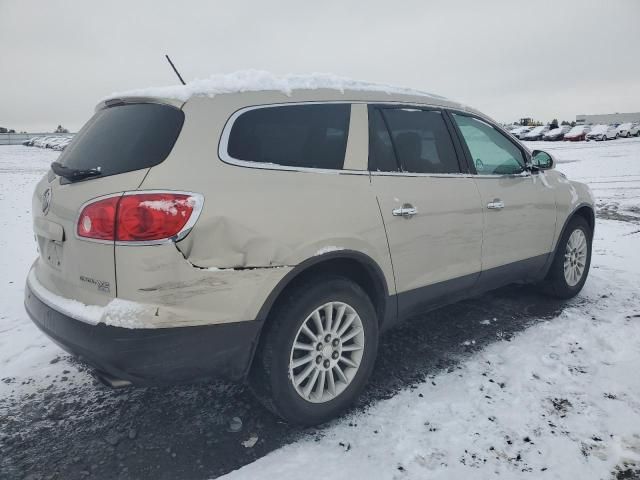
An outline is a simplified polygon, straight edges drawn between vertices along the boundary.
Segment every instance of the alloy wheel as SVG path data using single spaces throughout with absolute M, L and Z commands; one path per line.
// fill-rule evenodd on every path
M 566 281 L 569 286 L 573 287 L 579 283 L 583 276 L 586 264 L 587 250 L 587 240 L 584 232 L 580 229 L 576 229 L 572 233 L 567 242 L 564 261 L 564 276 Z
M 289 378 L 295 390 L 303 399 L 312 403 L 325 403 L 339 396 L 350 384 L 358 371 L 362 360 L 365 342 L 365 334 L 362 320 L 354 308 L 344 302 L 329 302 L 315 309 L 304 321 L 296 334 L 290 354 L 289 369 Z

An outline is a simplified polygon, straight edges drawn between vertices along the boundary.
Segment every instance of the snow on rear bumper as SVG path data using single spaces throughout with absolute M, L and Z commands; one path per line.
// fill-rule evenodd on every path
M 151 305 L 145 305 L 115 298 L 105 306 L 87 305 L 79 301 L 62 297 L 50 291 L 40 283 L 37 278 L 34 265 L 27 276 L 27 289 L 42 302 L 59 313 L 75 320 L 91 325 L 96 325 L 100 323 L 126 328 L 149 328 L 150 324 L 144 321 L 144 317 L 152 317 L 156 309 Z
M 206 378 L 223 377 L 238 380 L 244 377 L 248 370 L 261 325 L 259 321 L 246 321 L 233 323 L 156 329 L 118 327 L 98 322 L 100 310 L 108 307 L 88 307 L 66 299 L 55 306 L 48 303 L 53 299 L 45 293 L 34 276 L 30 274 L 25 289 L 25 308 L 35 325 L 62 348 L 96 369 L 113 377 L 141 385 L 172 383 Z
M 123 278 L 118 287 L 118 298 L 110 299 L 106 305 L 88 305 L 73 299 L 63 297 L 53 292 L 38 280 L 39 259 L 34 263 L 27 277 L 27 285 L 40 300 L 52 308 L 73 319 L 92 325 L 102 324 L 129 329 L 151 329 L 224 324 L 255 320 L 269 295 L 284 276 L 290 271 L 292 267 L 279 267 L 256 269 L 202 269 L 192 266 L 181 257 L 178 268 L 156 269 L 147 276 L 138 273 L 134 284 L 132 278 Z M 175 255 L 177 251 L 173 246 L 169 248 Z

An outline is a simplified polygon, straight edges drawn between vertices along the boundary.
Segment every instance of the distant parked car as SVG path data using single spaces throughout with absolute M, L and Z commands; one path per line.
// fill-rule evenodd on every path
M 632 123 L 623 123 L 617 127 L 617 136 L 620 137 L 629 137 L 631 136 L 630 132 L 632 125 Z
M 41 148 L 45 148 L 45 143 L 55 137 L 47 136 L 37 137 L 33 144 L 35 146 Z
M 531 141 L 537 141 L 542 139 L 545 134 L 549 131 L 549 126 L 538 126 L 534 128 L 521 139 Z
M 509 132 L 516 137 L 516 138 L 521 139 L 528 133 L 531 131 L 531 127 L 526 126 L 523 126 L 515 128 Z
M 613 124 L 609 125 L 607 130 L 605 134 L 605 140 L 610 140 L 618 138 L 618 124 Z
M 636 123 L 631 127 L 630 132 L 629 130 L 631 136 L 640 136 L 640 123 Z
M 580 141 L 585 140 L 586 136 L 591 130 L 590 126 L 581 125 L 573 127 L 569 132 L 567 132 L 562 140 L 566 141 Z
M 544 134 L 542 139 L 546 141 L 555 141 L 562 140 L 565 134 L 570 130 L 571 126 L 564 126 L 549 130 Z
M 607 140 L 607 131 L 611 129 L 614 137 L 615 135 L 616 127 L 611 127 L 605 124 L 601 124 L 593 127 L 590 132 L 586 136 L 587 141 L 593 140 L 598 141 L 602 141 Z
M 61 137 L 59 141 L 55 142 L 55 143 L 51 148 L 55 150 L 60 151 L 64 150 L 71 141 L 73 137 Z

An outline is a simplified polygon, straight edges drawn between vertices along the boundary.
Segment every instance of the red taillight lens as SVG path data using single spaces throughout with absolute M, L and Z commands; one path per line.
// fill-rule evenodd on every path
M 137 242 L 157 241 L 172 238 L 183 232 L 190 220 L 195 220 L 194 213 L 202 203 L 201 196 L 185 193 L 156 192 L 148 193 L 131 194 L 99 200 L 86 206 L 81 212 L 77 228 L 78 236 L 92 239 Z
M 99 200 L 86 206 L 82 211 L 78 220 L 77 231 L 78 236 L 81 237 L 102 240 L 109 240 L 113 241 L 115 233 L 115 222 L 117 206 L 120 197 L 110 197 L 110 198 Z
M 121 241 L 147 241 L 164 239 L 173 237 L 179 233 L 187 223 L 193 212 L 195 205 L 195 200 L 187 194 L 151 193 L 130 195 L 122 197 L 119 206 L 117 219 L 116 240 Z

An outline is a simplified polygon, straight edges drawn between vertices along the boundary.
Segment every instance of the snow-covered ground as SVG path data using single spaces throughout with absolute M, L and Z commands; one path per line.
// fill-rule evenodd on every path
M 296 478 L 314 471 L 328 478 L 487 478 L 499 475 L 504 478 L 564 478 L 597 479 L 610 477 L 616 467 L 640 461 L 640 334 L 640 138 L 597 143 L 535 142 L 529 146 L 550 151 L 558 160 L 557 168 L 573 178 L 590 184 L 598 200 L 599 217 L 596 229 L 592 270 L 583 293 L 552 320 L 538 322 L 509 341 L 497 338 L 495 343 L 460 362 L 459 367 L 376 403 L 367 410 L 336 421 L 312 437 L 305 437 L 229 474 L 229 478 Z M 23 310 L 23 283 L 35 254 L 30 215 L 32 188 L 59 153 L 19 146 L 0 147 L 0 281 L 0 398 L 40 389 L 56 378 L 64 378 L 67 385 L 89 384 L 91 378 L 34 327 Z

